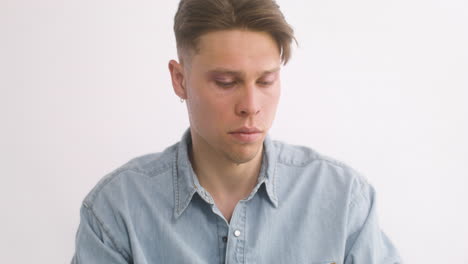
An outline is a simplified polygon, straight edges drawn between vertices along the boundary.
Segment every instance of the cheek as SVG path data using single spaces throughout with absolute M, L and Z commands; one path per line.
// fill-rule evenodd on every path
M 269 115 L 274 115 L 280 98 L 281 92 L 281 90 L 279 86 L 278 86 L 269 93 L 265 105 L 268 110 Z
M 201 129 L 205 129 L 209 127 L 213 127 L 215 125 L 219 125 L 227 120 L 226 112 L 228 111 L 228 105 L 220 98 L 216 98 L 214 95 L 201 91 L 194 93 L 193 91 L 188 102 L 188 106 L 192 122 L 196 122 Z

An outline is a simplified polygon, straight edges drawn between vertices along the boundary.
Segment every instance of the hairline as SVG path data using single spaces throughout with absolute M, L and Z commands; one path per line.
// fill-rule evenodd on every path
M 281 64 L 286 64 L 282 57 L 283 48 L 278 42 L 275 37 L 271 32 L 259 30 L 252 29 L 245 27 L 235 27 L 231 28 L 211 30 L 201 33 L 200 35 L 193 39 L 191 43 L 187 43 L 179 44 L 178 42 L 177 48 L 177 52 L 180 64 L 184 64 L 191 65 L 191 60 L 193 56 L 197 55 L 200 51 L 199 42 L 200 38 L 207 34 L 216 32 L 229 31 L 237 31 L 235 30 L 261 33 L 265 33 L 269 35 L 275 43 L 280 53 Z M 189 59 L 186 58 L 189 57 Z

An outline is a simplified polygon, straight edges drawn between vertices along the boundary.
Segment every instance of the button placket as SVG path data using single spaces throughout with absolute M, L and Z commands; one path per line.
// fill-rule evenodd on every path
M 237 261 L 237 263 L 244 263 L 245 244 L 246 232 L 245 234 L 246 214 L 246 202 L 242 201 L 238 203 L 240 207 L 236 219 L 236 223 L 233 228 L 233 234 L 236 240 L 237 240 L 235 244 L 235 258 Z
M 229 226 L 229 232 L 226 251 L 226 263 L 245 263 L 244 257 L 245 239 L 245 224 L 246 206 L 245 201 L 240 201 L 236 206 L 233 213 Z
M 225 263 L 227 245 L 228 243 L 229 227 L 226 222 L 222 218 L 217 215 L 216 214 L 217 219 L 217 223 L 218 241 L 220 263 Z

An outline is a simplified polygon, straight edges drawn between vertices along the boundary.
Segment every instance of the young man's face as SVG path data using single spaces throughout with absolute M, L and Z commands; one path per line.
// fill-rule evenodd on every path
M 249 161 L 259 154 L 265 137 L 273 122 L 280 94 L 280 67 L 281 63 L 279 50 L 276 43 L 268 33 L 260 32 L 233 30 L 212 32 L 201 36 L 198 43 L 198 52 L 192 56 L 189 63 L 183 67 L 179 87 L 174 86 L 176 93 L 187 101 L 193 143 L 206 150 L 212 151 L 235 163 L 244 163 Z M 174 79 L 174 65 L 171 70 Z

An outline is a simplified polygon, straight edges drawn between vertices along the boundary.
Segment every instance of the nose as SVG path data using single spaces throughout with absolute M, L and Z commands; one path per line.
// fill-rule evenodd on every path
M 260 103 L 260 94 L 255 85 L 246 85 L 241 89 L 239 91 L 239 96 L 238 101 L 236 105 L 236 114 L 242 117 L 247 117 L 256 115 L 260 113 L 261 106 Z

